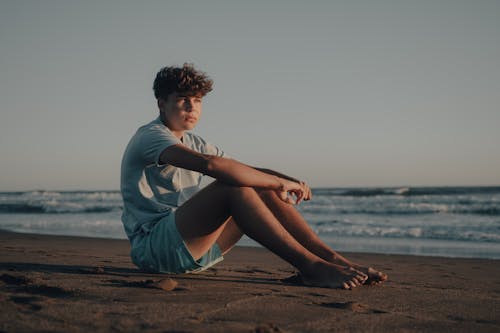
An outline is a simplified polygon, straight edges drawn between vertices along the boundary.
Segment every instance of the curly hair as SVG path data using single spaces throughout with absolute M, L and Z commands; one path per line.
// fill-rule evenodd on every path
M 193 64 L 184 63 L 182 67 L 171 66 L 162 68 L 157 74 L 153 86 L 154 94 L 157 99 L 167 99 L 168 95 L 174 92 L 185 94 L 193 96 L 198 95 L 204 96 L 212 90 L 213 80 L 209 78 L 206 73 L 196 70 Z

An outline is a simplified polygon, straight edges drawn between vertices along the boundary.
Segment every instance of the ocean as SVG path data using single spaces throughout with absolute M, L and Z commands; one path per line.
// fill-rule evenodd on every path
M 296 206 L 312 227 L 327 244 L 340 251 L 456 257 L 471 257 L 500 259 L 500 187 L 400 187 L 396 188 L 313 188 L 313 199 Z M 69 235 L 126 239 L 120 219 L 122 208 L 121 194 L 117 191 L 30 191 L 26 192 L 0 192 L 0 228 L 11 231 L 42 234 Z M 259 245 L 247 238 L 240 240 L 241 245 Z

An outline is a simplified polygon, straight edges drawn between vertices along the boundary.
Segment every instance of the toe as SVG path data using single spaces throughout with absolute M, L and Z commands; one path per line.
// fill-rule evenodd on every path
M 358 275 L 355 277 L 363 283 L 368 279 L 368 276 L 364 275 Z
M 368 270 L 368 274 L 370 274 L 373 278 L 374 279 L 378 281 L 383 281 L 387 279 L 387 274 L 386 274 L 382 272 L 378 271 L 371 267 L 369 267 Z

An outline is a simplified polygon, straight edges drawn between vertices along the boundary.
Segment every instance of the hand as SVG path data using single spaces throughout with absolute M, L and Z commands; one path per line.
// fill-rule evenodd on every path
M 308 186 L 304 184 L 295 182 L 281 178 L 278 178 L 281 186 L 276 192 L 279 198 L 283 201 L 290 204 L 298 204 L 304 199 L 304 195 L 308 193 L 307 192 Z M 290 196 L 295 196 L 295 201 L 294 199 Z M 309 196 L 310 199 L 310 193 Z
M 310 188 L 305 182 L 301 181 L 300 180 L 300 185 L 302 186 L 304 194 L 302 199 L 305 201 L 311 200 L 312 196 L 312 192 Z M 297 203 L 299 203 L 298 201 Z

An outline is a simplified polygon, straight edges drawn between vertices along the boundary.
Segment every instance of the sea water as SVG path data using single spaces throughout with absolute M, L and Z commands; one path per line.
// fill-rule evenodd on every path
M 296 206 L 312 228 L 327 244 L 340 251 L 461 257 L 500 258 L 500 187 L 401 187 L 397 188 L 313 188 L 313 199 Z M 119 191 L 30 191 L 26 192 L 0 192 L 0 228 L 13 231 L 45 234 L 68 235 L 126 239 L 120 219 L 122 208 L 122 200 Z M 247 237 L 239 243 L 245 245 L 257 245 Z

